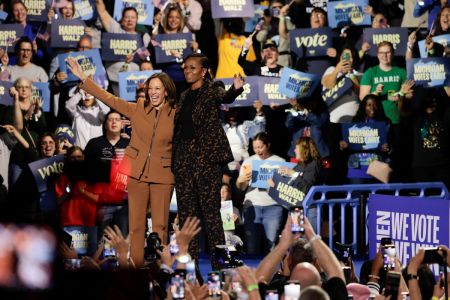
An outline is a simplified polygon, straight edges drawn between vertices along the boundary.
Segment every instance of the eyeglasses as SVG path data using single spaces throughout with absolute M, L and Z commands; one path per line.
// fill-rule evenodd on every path
M 311 17 L 324 18 L 326 17 L 321 13 L 313 13 L 312 12 Z
M 123 120 L 120 118 L 108 118 L 107 121 L 109 122 L 113 122 L 114 121 L 119 122 Z

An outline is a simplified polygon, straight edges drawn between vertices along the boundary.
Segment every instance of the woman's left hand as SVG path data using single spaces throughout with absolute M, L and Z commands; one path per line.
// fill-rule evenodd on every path
M 245 83 L 245 81 L 243 77 L 242 77 L 240 73 L 237 76 L 235 73 L 234 77 L 233 82 L 234 89 L 237 90 L 243 87 Z
M 292 176 L 292 175 L 294 172 L 295 171 L 287 167 L 283 166 L 278 169 L 278 173 L 282 175 Z

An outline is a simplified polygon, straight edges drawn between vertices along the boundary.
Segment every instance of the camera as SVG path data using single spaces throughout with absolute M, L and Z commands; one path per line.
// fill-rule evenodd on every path
M 215 256 L 219 262 L 220 266 L 221 264 L 221 269 L 230 269 L 238 267 L 244 265 L 243 261 L 237 258 L 241 252 L 241 251 L 238 246 L 220 245 L 216 245 L 215 250 Z
M 150 233 L 146 240 L 146 246 L 144 250 L 145 259 L 148 260 L 152 260 L 159 259 L 160 257 L 157 252 L 157 250 L 158 250 L 162 251 L 163 249 L 160 237 L 159 237 L 158 233 L 154 232 L 153 232 L 151 233 Z

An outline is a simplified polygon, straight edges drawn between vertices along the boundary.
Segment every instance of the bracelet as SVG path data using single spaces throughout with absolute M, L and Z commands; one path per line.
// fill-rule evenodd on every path
M 374 278 L 379 280 L 381 278 L 377 275 L 369 274 L 368 277 L 370 278 Z
M 435 296 L 434 296 L 430 299 L 433 300 L 439 300 L 439 297 Z
M 259 288 L 258 284 L 252 284 L 248 286 L 247 289 L 248 292 L 251 292 L 255 290 L 259 290 Z
M 310 245 L 311 244 L 315 241 L 317 240 L 321 240 L 322 239 L 320 235 L 314 235 L 309 241 Z
M 412 280 L 418 280 L 419 278 L 420 277 L 416 274 L 409 274 L 409 273 L 405 276 L 405 280 L 407 281 Z
M 404 97 L 405 95 L 406 94 L 400 91 L 398 93 L 399 96 Z

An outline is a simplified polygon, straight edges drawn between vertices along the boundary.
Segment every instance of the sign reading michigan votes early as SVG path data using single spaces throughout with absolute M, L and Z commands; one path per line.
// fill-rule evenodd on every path
M 105 61 L 123 61 L 127 56 L 143 46 L 143 43 L 140 34 L 114 33 L 102 33 L 102 42 L 101 40 L 102 48 L 102 59 Z
M 69 19 L 67 20 L 62 19 L 53 21 L 51 28 L 51 47 L 60 48 L 76 48 L 81 36 L 83 36 L 86 25 L 84 21 L 77 19 Z
M 211 7 L 212 15 L 213 19 L 228 18 L 236 18 L 249 17 L 253 17 L 255 12 L 254 5 L 254 1 L 242 0 L 215 0 L 211 2 Z
M 295 163 L 286 162 L 282 161 L 260 160 L 251 160 L 252 168 L 252 177 L 251 186 L 257 188 L 261 188 L 265 189 L 269 188 L 267 181 L 272 178 L 273 174 L 277 170 L 281 167 L 285 167 L 292 168 L 295 166 Z
M 155 48 L 156 63 L 164 63 L 175 62 L 178 56 L 185 57 L 192 53 L 191 47 L 191 43 L 193 39 L 192 33 L 180 33 L 176 34 L 159 34 L 154 37 L 158 44 Z
M 69 226 L 62 228 L 72 236 L 72 245 L 75 250 L 79 256 L 93 255 L 97 248 L 97 227 L 95 226 L 90 227 L 86 226 Z
M 279 83 L 279 89 L 280 93 L 284 95 L 288 98 L 302 98 L 309 97 L 317 86 L 320 80 L 320 76 L 313 74 L 305 73 L 301 72 L 285 67 L 284 66 L 282 73 Z
M 227 107 L 248 107 L 253 105 L 254 101 L 259 99 L 258 88 L 259 83 L 258 82 L 260 78 L 259 76 L 246 76 L 245 79 L 245 83 L 243 87 L 243 92 L 237 97 L 233 103 L 227 105 Z M 222 81 L 225 85 L 225 89 L 228 90 L 233 83 L 233 78 L 224 78 L 222 79 L 216 79 L 216 81 Z
M 387 41 L 393 44 L 394 50 L 394 56 L 404 56 L 406 51 L 407 44 L 408 38 L 408 29 L 400 27 L 392 27 L 390 28 L 382 28 L 378 29 L 372 28 L 365 28 L 364 30 L 363 37 L 364 41 L 368 42 L 371 47 L 369 51 L 369 55 L 373 56 L 377 56 L 377 46 L 382 42 Z
M 407 60 L 407 79 L 414 80 L 416 86 L 433 87 L 450 86 L 450 58 L 442 57 L 435 57 L 433 58 L 429 58 L 411 59 Z
M 331 28 L 325 27 L 327 28 L 305 29 L 294 29 L 289 32 L 290 40 L 290 50 L 300 57 L 309 57 L 326 56 L 328 48 L 334 48 L 334 39 L 338 36 Z
M 33 82 L 32 85 L 32 101 L 41 101 L 42 103 L 42 109 L 45 113 L 50 111 L 50 93 L 49 82 Z
M 22 25 L 18 24 L 0 24 L 0 47 L 6 49 L 8 49 L 9 54 L 10 53 L 14 52 L 14 46 L 17 41 L 24 35 L 24 28 Z
M 385 122 L 369 122 L 367 123 L 345 123 L 341 124 L 342 128 L 342 132 L 343 140 L 349 144 L 349 149 L 357 151 L 365 150 L 380 149 L 383 144 L 387 143 L 387 128 Z
M 417 252 L 421 248 L 425 248 L 436 247 L 440 245 L 448 245 L 450 241 L 449 237 L 450 201 L 446 199 L 396 196 L 376 194 L 370 194 L 368 201 L 368 214 L 369 248 L 370 258 L 374 258 L 379 248 L 381 238 L 386 237 L 390 237 L 396 246 L 397 256 L 402 264 L 406 265 Z M 428 265 L 434 269 L 436 275 L 438 274 L 437 265 Z
M 47 19 L 48 10 L 53 2 L 50 0 L 24 0 L 22 1 L 27 8 L 27 21 L 47 22 Z
M 95 5 L 94 0 L 73 0 L 74 5 L 75 7 L 75 11 L 74 18 L 79 18 L 86 21 L 94 19 L 97 14 L 96 13 Z
M 67 78 L 62 82 L 80 81 L 77 77 L 73 75 L 69 68 L 67 68 L 66 59 L 69 57 L 73 57 L 80 65 L 84 73 L 88 76 L 94 76 L 94 80 L 102 86 L 104 86 L 99 79 L 102 79 L 106 77 L 105 70 L 102 63 L 98 49 L 91 49 L 91 50 L 75 52 L 59 54 L 58 59 L 61 72 L 67 73 Z
M 122 17 L 122 10 L 128 7 L 132 7 L 136 9 L 138 13 L 138 19 L 137 23 L 145 25 L 153 25 L 154 7 L 152 1 L 144 0 L 114 0 L 114 18 L 119 21 Z
M 143 71 L 121 72 L 118 73 L 119 77 L 119 95 L 122 99 L 130 101 L 136 101 L 136 90 L 139 85 L 143 83 L 151 76 L 156 73 L 160 73 L 162 70 L 149 70 L 147 71 Z
M 300 206 L 305 196 L 305 193 L 298 189 L 290 185 L 291 177 L 286 177 L 281 175 L 276 171 L 273 175 L 272 179 L 274 183 L 274 187 L 270 187 L 268 192 L 269 196 L 282 206 L 286 208 L 290 208 L 292 206 Z
M 364 8 L 369 5 L 367 0 L 346 0 L 344 1 L 329 1 L 327 6 L 328 20 L 329 26 L 333 28 L 342 27 L 352 25 L 371 25 L 371 18 L 369 14 L 364 13 Z

